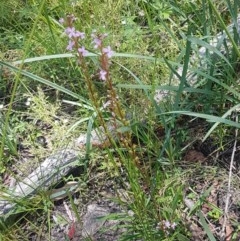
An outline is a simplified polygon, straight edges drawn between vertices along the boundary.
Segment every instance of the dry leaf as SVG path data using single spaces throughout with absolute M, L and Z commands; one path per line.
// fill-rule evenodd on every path
M 232 239 L 232 234 L 233 230 L 231 226 L 229 225 L 227 225 L 226 228 L 226 241 L 231 241 Z
M 189 150 L 186 154 L 184 158 L 185 161 L 188 162 L 203 162 L 207 159 L 206 158 L 203 154 L 204 153 L 194 150 Z

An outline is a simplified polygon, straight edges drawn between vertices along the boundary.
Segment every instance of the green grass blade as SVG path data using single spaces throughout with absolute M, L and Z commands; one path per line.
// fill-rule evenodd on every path
M 74 54 L 69 53 L 65 53 L 63 54 L 46 55 L 42 56 L 30 58 L 27 58 L 23 60 L 14 61 L 13 64 L 16 65 L 23 63 L 28 63 L 47 60 L 53 59 L 66 58 L 72 58 L 77 56 Z M 164 63 L 164 60 L 161 58 L 157 58 L 149 56 L 133 54 L 125 53 L 115 53 L 114 52 L 113 57 L 130 58 L 142 59 L 152 61 L 159 61 L 163 63 Z M 99 55 L 95 53 L 89 52 L 86 55 L 86 57 L 98 57 Z
M 182 75 L 181 74 L 179 88 L 177 92 L 176 98 L 175 99 L 174 108 L 176 111 L 179 107 L 180 97 L 187 82 L 187 77 L 188 67 L 190 59 L 191 46 L 191 42 L 188 40 L 187 39 L 185 55 L 184 60 Z M 188 30 L 189 34 L 190 34 L 190 29 Z
M 83 104 L 78 102 L 66 100 L 63 100 L 63 103 L 67 103 L 68 104 L 77 106 L 85 109 L 93 111 L 94 109 L 94 107 L 90 105 Z
M 233 127 L 240 128 L 240 123 L 237 123 L 233 121 L 220 117 L 211 115 L 198 113 L 194 112 L 186 111 L 170 111 L 172 112 L 168 112 L 159 114 L 159 115 L 172 114 L 180 114 L 185 115 L 192 116 L 200 118 L 206 119 L 206 121 L 211 122 L 218 122 L 224 124 L 229 125 Z
M 116 62 L 116 64 L 117 64 L 129 73 L 134 79 L 138 84 L 138 85 L 135 86 L 144 87 L 144 85 L 140 79 L 131 71 L 127 68 L 121 64 Z M 143 89 L 147 97 L 148 95 L 149 97 L 149 93 L 146 88 L 140 88 Z M 120 87 L 120 85 L 116 85 L 119 87 Z M 151 88 L 152 90 L 152 87 Z M 150 88 L 149 89 L 150 91 Z
M 211 241 L 216 241 L 216 240 L 211 231 L 208 224 L 207 223 L 201 211 L 200 213 L 199 211 L 198 215 L 200 219 L 200 222 L 209 239 Z
M 220 80 L 214 77 L 209 75 L 209 74 L 203 72 L 203 71 L 193 68 L 189 69 L 194 72 L 200 76 L 201 76 L 214 82 L 225 89 L 226 90 L 227 90 L 234 95 L 239 99 L 240 99 L 240 93 L 233 88 L 224 83 Z M 226 92 L 227 94 L 227 91 Z
M 151 85 L 139 84 L 141 85 L 131 84 L 117 84 L 116 86 L 119 88 L 134 89 L 151 90 L 152 90 L 152 86 Z M 215 93 L 215 92 L 208 90 L 196 88 L 190 87 L 186 87 L 182 90 L 185 92 L 194 93 L 201 93 L 207 95 L 214 95 Z M 163 86 L 156 86 L 155 90 L 161 90 L 178 91 L 179 89 L 179 87 L 177 86 L 165 85 L 161 85 Z
M 220 123 L 221 122 L 216 122 L 210 129 L 206 134 L 203 139 L 202 141 L 204 142 L 214 130 Z M 223 116 L 221 117 L 225 119 L 227 116 L 231 115 L 232 112 L 240 107 L 240 104 L 238 104 L 234 106 L 223 115 Z
M 188 40 L 194 44 L 199 45 L 205 48 L 210 52 L 213 52 L 210 54 L 215 54 L 225 61 L 228 65 L 231 69 L 232 67 L 232 66 L 228 59 L 224 56 L 225 55 L 220 52 L 222 51 L 220 51 L 214 46 L 202 40 L 195 37 L 190 36 L 189 35 Z
M 87 105 L 91 106 L 90 102 L 84 98 L 73 92 L 59 85 L 45 79 L 31 73 L 24 70 L 22 70 L 8 63 L 1 61 L 0 60 L 0 65 L 2 65 L 9 68 L 11 70 L 15 72 L 18 72 L 23 75 L 30 78 L 31 79 L 43 84 L 47 85 L 54 88 L 55 89 L 66 94 L 75 98 L 87 104 Z
M 237 53 L 238 57 L 240 57 L 240 53 L 239 49 L 232 36 L 232 35 L 227 27 L 224 22 L 218 11 L 211 0 L 208 0 L 209 4 L 214 12 L 217 18 L 220 23 L 222 28 L 226 33 L 229 39 L 229 40 L 232 44 L 235 52 Z

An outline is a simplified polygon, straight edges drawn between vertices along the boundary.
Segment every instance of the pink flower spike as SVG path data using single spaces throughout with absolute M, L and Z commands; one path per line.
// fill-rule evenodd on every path
M 68 47 L 67 45 L 66 50 L 72 51 L 75 44 L 75 42 L 71 40 L 69 40 Z
M 103 53 L 105 53 L 109 59 L 110 58 L 112 57 L 114 52 L 112 50 L 110 46 L 105 47 L 107 48 L 103 48 Z
M 83 56 L 87 56 L 88 52 L 83 45 L 81 48 L 78 48 L 78 53 L 82 55 Z
M 106 76 L 107 72 L 105 70 L 101 70 L 99 73 L 99 78 L 104 81 L 106 80 Z

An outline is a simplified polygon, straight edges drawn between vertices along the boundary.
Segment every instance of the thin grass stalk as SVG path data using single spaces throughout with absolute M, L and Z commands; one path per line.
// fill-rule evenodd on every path
M 13 87 L 9 103 L 8 108 L 6 115 L 5 120 L 2 137 L 2 142 L 0 146 L 0 160 L 3 160 L 3 154 L 4 148 L 7 132 L 7 130 L 9 126 L 9 120 L 12 109 L 12 107 L 17 89 L 18 85 L 19 85 L 20 79 L 21 71 L 18 71 L 15 77 L 15 81 Z M 32 40 L 37 27 L 37 24 L 41 16 L 41 13 L 44 7 L 46 0 L 43 0 L 40 5 L 39 7 L 39 11 L 35 21 L 34 22 L 33 26 L 28 39 L 24 47 L 24 55 L 23 59 L 25 59 L 30 48 L 31 44 L 31 40 Z M 4 163 L 2 162 L 0 162 L 0 173 L 4 168 Z M 22 70 L 24 65 L 24 62 L 22 62 L 19 69 Z
M 233 46 L 234 51 L 236 52 L 238 57 L 240 58 L 240 51 L 237 45 L 228 29 L 223 20 L 218 11 L 211 0 L 208 0 L 209 3 L 217 18 L 221 26 L 226 33 L 229 39 L 229 40 Z

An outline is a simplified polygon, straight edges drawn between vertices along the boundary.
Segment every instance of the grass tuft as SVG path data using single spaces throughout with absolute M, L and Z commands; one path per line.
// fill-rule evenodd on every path
M 53 240 L 57 239 L 72 240 L 218 240 L 239 240 L 239 192 L 238 175 L 239 138 L 236 133 L 239 127 L 239 40 L 240 33 L 239 0 L 163 1 L 154 0 L 128 1 L 101 1 L 97 0 L 75 1 L 20 1 L 12 0 L 0 4 L 0 47 L 1 51 L 0 72 L 0 207 L 6 203 L 13 205 L 12 211 L 0 214 L 0 240 Z M 40 186 L 36 194 L 24 197 L 14 197 L 14 181 L 22 180 L 40 165 L 47 156 L 70 147 L 79 152 L 79 166 L 55 185 L 46 190 Z M 98 206 L 104 217 L 92 218 L 88 224 L 88 208 Z M 100 221 L 96 230 L 86 231 L 96 220 Z M 62 237 L 57 236 L 57 230 L 61 230 Z M 230 206 L 229 196 L 233 194 Z

